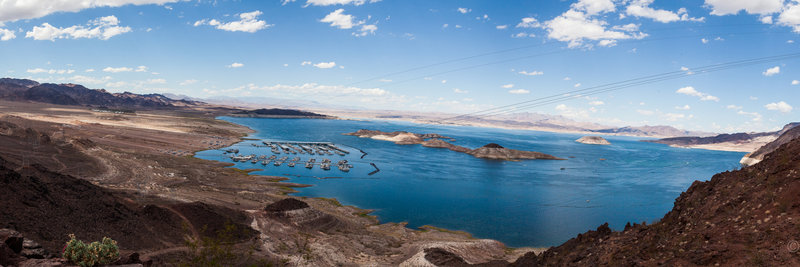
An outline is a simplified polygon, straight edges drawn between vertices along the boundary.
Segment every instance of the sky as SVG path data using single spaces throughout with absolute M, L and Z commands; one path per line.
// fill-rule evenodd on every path
M 800 52 L 800 3 L 796 0 L 584 0 L 549 1 L 429 0 L 284 0 L 245 1 L 117 0 L 0 0 L 0 76 L 34 79 L 41 82 L 76 83 L 113 92 L 168 93 L 203 98 L 237 97 L 254 101 L 264 98 L 317 102 L 321 104 L 385 110 L 468 113 L 554 96 L 567 98 L 509 111 L 561 115 L 574 120 L 618 126 L 670 125 L 684 129 L 717 132 L 776 130 L 797 118 L 800 93 L 800 58 L 792 57 L 726 68 L 712 72 L 693 72 L 705 66 Z M 678 77 L 592 94 L 576 91 L 666 73 L 679 73 Z

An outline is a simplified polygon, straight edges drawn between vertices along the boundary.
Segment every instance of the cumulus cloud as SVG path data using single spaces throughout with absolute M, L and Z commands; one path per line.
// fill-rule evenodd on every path
M 606 104 L 602 101 L 596 100 L 594 101 L 592 101 L 588 103 L 590 105 L 597 106 Z
M 135 70 L 135 72 L 146 72 L 148 71 L 148 67 L 146 66 L 138 66 Z
M 756 112 L 747 112 L 740 110 L 736 112 L 739 115 L 751 116 L 752 117 L 752 121 L 761 121 L 762 117 L 762 115 Z
M 80 75 L 77 75 L 70 78 L 68 78 L 71 82 L 79 84 L 102 84 L 107 82 L 112 79 L 110 76 L 106 76 L 101 78 L 98 78 Z
M 615 4 L 610 0 L 581 0 L 573 5 L 573 8 L 584 11 L 589 15 L 611 12 L 615 11 Z
M 511 94 L 529 94 L 530 92 L 529 90 L 523 89 L 516 89 L 512 90 L 507 91 Z
M 313 66 L 321 69 L 327 69 L 332 68 L 336 66 L 336 63 L 332 61 L 333 62 L 322 62 L 315 64 L 313 64 Z
M 636 39 L 642 39 L 648 35 L 641 32 L 630 32 L 619 30 L 609 29 L 606 21 L 595 18 L 588 14 L 576 9 L 573 3 L 573 8 L 551 20 L 544 23 L 544 28 L 547 29 L 549 38 L 568 43 L 568 47 L 573 48 L 582 46 L 588 40 L 596 41 L 607 40 Z M 611 44 L 606 41 L 605 44 Z
M 196 21 L 193 25 L 196 27 L 203 25 L 209 25 L 221 30 L 236 32 L 245 32 L 252 33 L 274 26 L 273 24 L 268 24 L 263 20 L 259 20 L 258 17 L 263 14 L 260 10 L 250 12 L 237 14 L 240 20 L 227 22 L 222 22 L 215 19 L 205 19 Z
M 124 72 L 129 72 L 133 71 L 133 69 L 128 67 L 107 67 L 102 70 L 105 72 L 115 73 Z
M 796 80 L 792 80 L 791 83 L 791 85 L 796 85 L 800 84 L 800 81 Z
M 785 102 L 783 101 L 779 101 L 781 102 L 775 102 L 764 105 L 766 109 L 769 110 L 779 111 L 783 113 L 788 113 L 792 111 L 793 107 Z
M 766 14 L 779 12 L 783 6 L 784 0 L 705 0 L 705 5 L 712 10 L 711 14 L 720 16 L 725 15 L 735 14 L 743 10 L 750 14 Z
M 354 32 L 352 33 L 354 36 L 361 37 L 368 35 L 373 35 L 378 28 L 376 25 L 372 24 L 367 24 L 369 25 L 362 25 L 358 32 Z
M 740 110 L 744 107 L 740 106 L 739 106 L 731 104 L 732 105 L 727 105 L 726 107 L 727 109 L 736 110 Z
M 244 66 L 244 64 L 243 63 L 235 62 L 231 64 L 226 66 L 226 67 L 231 68 L 239 68 Z
M 115 36 L 132 31 L 131 28 L 126 26 L 119 26 L 119 21 L 116 16 L 112 16 L 101 17 L 90 21 L 85 25 L 76 25 L 64 28 L 55 27 L 47 23 L 42 23 L 41 26 L 34 26 L 31 31 L 26 32 L 26 38 L 32 38 L 35 40 L 47 40 L 54 41 L 57 39 L 77 39 L 82 38 L 107 40 Z
M 779 66 L 775 66 L 775 67 L 770 68 L 766 70 L 763 72 L 761 73 L 765 76 L 771 76 L 776 75 L 780 73 L 780 68 Z
M 58 1 L 48 0 L 8 0 L 4 1 L 0 1 L 0 22 L 7 21 L 14 21 L 22 19 L 30 19 L 42 17 L 53 13 L 62 12 L 76 12 L 85 9 L 100 7 L 117 7 L 127 5 L 141 5 L 156 4 L 161 5 L 168 3 L 177 2 L 182 0 L 62 0 Z
M 470 12 L 473 10 L 466 8 L 460 7 L 456 10 L 460 13 L 465 14 Z
M 179 85 L 185 86 L 186 85 L 190 85 L 194 84 L 198 82 L 199 81 L 194 79 L 190 79 L 179 83 Z
M 535 18 L 531 17 L 526 17 L 521 19 L 521 22 L 516 25 L 517 28 L 537 28 L 541 26 L 541 25 Z
M 498 25 L 497 24 L 496 29 L 501 30 L 507 29 L 508 27 L 508 25 Z
M 543 75 L 543 72 L 541 71 L 529 71 L 531 72 L 525 71 L 521 71 L 517 73 L 528 76 L 534 76 Z
M 355 21 L 355 17 L 351 15 L 344 14 L 344 9 L 338 9 L 330 13 L 319 21 L 325 23 L 330 23 L 330 26 L 335 27 L 341 29 L 350 29 L 357 25 L 364 24 L 361 22 Z
M 468 93 L 468 91 L 459 89 L 460 88 L 454 88 L 453 91 L 455 93 L 464 94 Z
M 513 88 L 514 86 L 514 84 L 504 84 L 506 85 L 502 85 L 501 87 L 507 89 Z
M 7 41 L 16 38 L 15 32 L 11 30 L 0 28 L 0 41 Z
M 682 110 L 689 110 L 692 108 L 688 105 L 683 105 L 685 106 L 676 106 L 675 109 Z
M 698 97 L 702 101 L 719 101 L 719 98 L 715 96 L 704 93 L 698 91 L 694 88 L 690 86 L 686 86 L 688 87 L 684 87 L 677 90 L 676 93 L 692 96 Z
M 627 15 L 638 17 L 648 18 L 663 23 L 668 23 L 676 21 L 704 21 L 704 18 L 695 18 L 689 17 L 685 8 L 681 8 L 676 12 L 665 10 L 655 9 L 650 6 L 654 0 L 633 0 L 627 7 L 625 11 Z

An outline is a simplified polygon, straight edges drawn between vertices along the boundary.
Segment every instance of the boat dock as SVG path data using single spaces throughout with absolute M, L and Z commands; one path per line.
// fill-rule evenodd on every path
M 251 146 L 257 148 L 268 148 L 271 153 L 256 155 L 257 154 L 243 155 L 238 154 L 240 150 L 232 148 L 225 150 L 225 154 L 229 154 L 229 158 L 235 162 L 250 162 L 253 164 L 259 163 L 264 166 L 272 165 L 275 166 L 281 166 L 286 162 L 286 166 L 293 167 L 299 164 L 308 169 L 312 169 L 317 166 L 323 170 L 330 170 L 333 166 L 344 172 L 349 172 L 354 166 L 346 160 L 339 160 L 334 163 L 330 158 L 323 158 L 319 161 L 312 157 L 316 155 L 323 156 L 345 156 L 351 154 L 349 151 L 329 142 L 308 142 L 286 141 L 268 141 L 264 140 L 259 143 L 252 143 Z M 307 155 L 312 156 L 305 161 L 295 155 Z

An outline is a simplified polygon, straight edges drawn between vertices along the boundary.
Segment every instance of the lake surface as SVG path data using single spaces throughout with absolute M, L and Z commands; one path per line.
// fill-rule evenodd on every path
M 221 117 L 227 121 L 247 126 L 257 131 L 249 137 L 260 141 L 248 140 L 231 147 L 240 149 L 240 154 L 272 155 L 269 148 L 251 146 L 265 140 L 331 142 L 351 153 L 345 156 L 326 156 L 302 154 L 277 156 L 300 157 L 303 162 L 312 157 L 319 161 L 329 157 L 334 163 L 345 158 L 354 166 L 349 172 L 341 172 L 334 166 L 328 172 L 319 168 L 307 169 L 300 163 L 295 167 L 237 163 L 235 167 L 244 169 L 261 168 L 256 174 L 286 176 L 293 182 L 314 185 L 307 188 L 299 188 L 299 196 L 338 198 L 341 203 L 374 210 L 381 222 L 408 222 L 411 228 L 427 225 L 468 232 L 479 238 L 493 238 L 513 247 L 528 246 L 539 247 L 556 245 L 608 221 L 612 229 L 619 230 L 628 222 L 652 222 L 660 218 L 672 208 L 674 200 L 696 180 L 707 180 L 716 173 L 737 168 L 744 153 L 675 148 L 660 144 L 642 142 L 636 137 L 604 136 L 612 145 L 590 145 L 573 142 L 583 135 L 485 128 L 426 125 L 401 122 L 299 119 L 268 119 Z M 479 159 L 463 153 L 417 145 L 397 145 L 391 142 L 343 135 L 361 129 L 392 131 L 400 130 L 418 133 L 437 133 L 455 138 L 454 144 L 474 148 L 493 142 L 508 148 L 537 151 L 563 158 L 568 160 L 530 160 L 514 162 Z M 221 149 L 197 152 L 199 158 L 231 162 Z M 368 163 L 373 163 L 381 170 L 373 175 L 367 175 L 376 169 Z M 359 149 L 368 153 L 363 158 Z

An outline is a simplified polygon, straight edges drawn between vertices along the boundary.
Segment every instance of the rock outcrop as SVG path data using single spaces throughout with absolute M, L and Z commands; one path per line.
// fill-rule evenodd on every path
M 534 159 L 564 160 L 563 159 L 550 155 L 538 152 L 517 150 L 505 148 L 495 143 L 491 143 L 466 153 L 479 158 L 482 158 L 500 160 L 511 160 Z
M 313 208 L 306 203 L 300 200 L 292 198 L 286 198 L 267 205 L 264 210 L 268 216 L 286 221 L 299 227 L 306 230 L 326 232 L 331 232 L 336 231 L 340 232 L 346 230 L 351 226 L 346 222 L 337 218 L 334 216 L 320 211 Z
M 780 136 L 771 142 L 761 147 L 755 151 L 747 154 L 740 160 L 740 164 L 748 166 L 753 165 L 763 160 L 764 156 L 772 152 L 779 147 L 784 144 L 789 142 L 794 139 L 800 136 L 800 127 L 795 127 L 799 123 L 791 123 L 793 124 L 786 125 L 783 130 L 780 131 Z
M 610 145 L 611 143 L 602 137 L 598 136 L 584 136 L 574 141 L 585 144 L 604 145 Z

